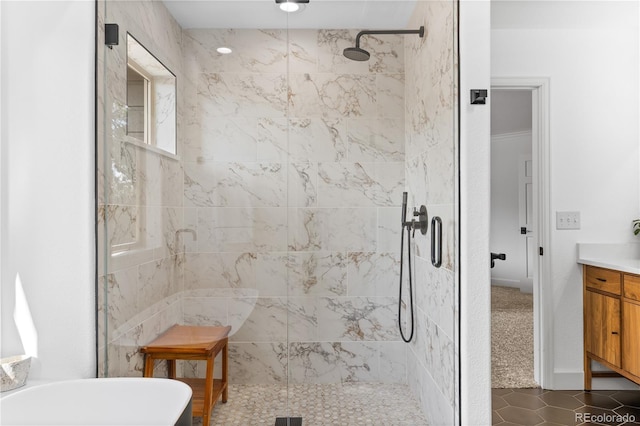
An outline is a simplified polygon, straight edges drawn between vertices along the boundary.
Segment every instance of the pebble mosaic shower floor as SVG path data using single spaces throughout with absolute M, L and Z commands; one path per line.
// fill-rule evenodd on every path
M 335 425 L 364 426 L 426 426 L 427 422 L 417 402 L 406 385 L 388 384 L 377 384 L 348 383 L 344 384 L 325 384 L 291 385 L 289 391 L 289 413 L 287 413 L 287 385 L 230 385 L 228 402 L 224 404 L 218 402 L 213 410 L 210 426 L 243 426 L 274 425 L 276 417 L 303 417 L 303 426 L 330 426 Z M 201 418 L 194 418 L 194 425 L 202 426 Z

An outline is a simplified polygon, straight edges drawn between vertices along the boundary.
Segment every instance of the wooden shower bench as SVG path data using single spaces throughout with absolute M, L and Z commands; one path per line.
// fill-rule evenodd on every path
M 203 425 L 209 425 L 212 407 L 222 395 L 222 402 L 226 404 L 228 396 L 228 335 L 232 326 L 215 327 L 211 326 L 192 326 L 174 325 L 154 340 L 145 346 L 141 347 L 140 352 L 145 355 L 144 377 L 153 377 L 155 359 L 167 360 L 169 378 L 179 380 L 189 385 L 193 392 L 193 415 L 203 417 Z M 205 360 L 207 365 L 205 378 L 176 378 L 176 360 Z M 222 351 L 222 379 L 214 379 L 214 360 L 216 355 Z

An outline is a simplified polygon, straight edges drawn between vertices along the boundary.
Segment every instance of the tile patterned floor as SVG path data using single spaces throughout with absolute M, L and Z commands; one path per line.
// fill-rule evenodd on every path
M 427 426 L 426 421 L 417 402 L 406 385 L 388 384 L 354 384 L 290 385 L 289 416 L 303 418 L 303 426 L 325 426 L 338 425 L 361 426 Z M 287 416 L 287 388 L 283 385 L 230 385 L 229 398 L 226 404 L 218 402 L 214 409 L 210 426 L 243 426 L 274 425 L 276 417 Z M 201 425 L 201 418 L 194 418 L 194 425 Z
M 492 389 L 493 425 L 507 426 L 512 425 L 560 425 L 564 426 L 585 425 L 640 425 L 640 391 L 550 391 L 539 389 Z

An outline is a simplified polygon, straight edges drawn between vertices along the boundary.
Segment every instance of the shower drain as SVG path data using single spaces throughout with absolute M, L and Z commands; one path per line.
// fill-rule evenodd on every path
M 302 418 L 300 417 L 280 417 L 276 418 L 275 426 L 302 426 Z

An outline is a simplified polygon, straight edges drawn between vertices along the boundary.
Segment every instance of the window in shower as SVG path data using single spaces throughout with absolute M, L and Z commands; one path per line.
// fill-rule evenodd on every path
M 154 114 L 154 109 L 150 97 L 152 92 L 151 81 L 151 77 L 136 63 L 130 60 L 128 64 L 127 75 L 127 135 L 136 139 L 145 144 L 151 144 L 152 140 L 151 133 L 151 124 Z
M 176 76 L 130 34 L 127 34 L 127 123 L 126 135 L 128 142 L 140 143 L 153 147 L 170 154 L 176 154 Z

